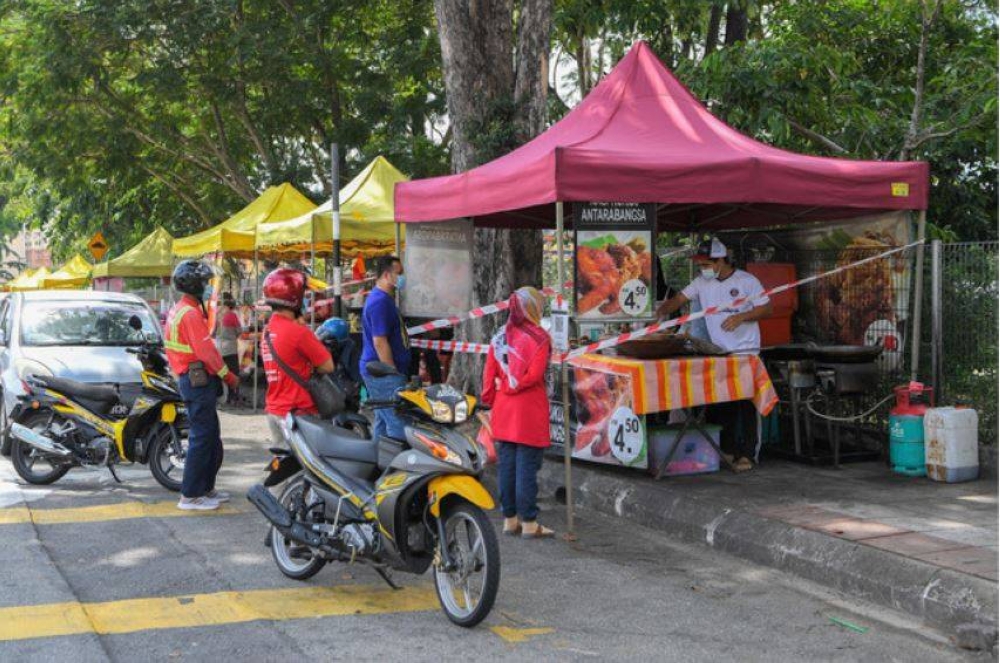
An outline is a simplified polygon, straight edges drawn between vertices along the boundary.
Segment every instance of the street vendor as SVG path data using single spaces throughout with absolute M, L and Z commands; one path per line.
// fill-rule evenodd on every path
M 765 291 L 759 280 L 748 272 L 735 268 L 726 246 L 716 237 L 701 243 L 692 258 L 701 274 L 678 294 L 664 302 L 657 310 L 658 319 L 666 319 L 691 300 L 699 299 L 702 308 L 723 307 L 719 313 L 705 317 L 710 340 L 727 352 L 738 354 L 758 354 L 761 342 L 759 320 L 770 316 L 772 308 L 769 299 L 761 294 Z M 756 413 L 751 401 L 743 400 L 712 405 L 708 412 L 708 420 L 723 427 L 721 443 L 723 448 L 732 454 L 734 470 L 740 472 L 752 469 L 757 447 L 757 430 Z M 728 307 L 731 302 L 743 298 L 747 299 L 740 307 Z

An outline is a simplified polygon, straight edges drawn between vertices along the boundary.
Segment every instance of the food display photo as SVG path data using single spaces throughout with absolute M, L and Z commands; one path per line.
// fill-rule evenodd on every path
M 618 320 L 638 320 L 651 318 L 655 301 L 652 246 L 653 236 L 653 206 L 634 204 L 590 203 L 581 206 L 576 215 L 576 318 L 613 321 Z
M 642 468 L 648 466 L 644 418 L 636 415 L 633 410 L 631 377 L 574 367 L 572 391 L 577 408 L 578 427 L 573 442 L 573 457 L 594 462 L 623 466 Z

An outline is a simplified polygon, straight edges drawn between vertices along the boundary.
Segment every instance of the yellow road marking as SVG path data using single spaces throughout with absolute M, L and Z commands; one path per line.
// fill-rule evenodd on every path
M 210 626 L 265 620 L 273 621 L 333 616 L 382 614 L 433 610 L 437 605 L 436 593 L 428 588 L 405 588 L 399 591 L 367 586 L 346 586 L 342 587 L 315 587 L 187 595 L 159 598 L 134 599 L 97 603 L 71 602 L 0 608 L 0 641 L 18 640 L 89 633 L 116 634 L 175 628 Z
M 491 628 L 491 631 L 509 643 L 519 643 L 528 641 L 532 637 L 548 634 L 555 631 L 551 628 L 516 628 L 510 627 L 496 626 Z
M 223 505 L 216 511 L 183 511 L 177 508 L 177 502 L 172 500 L 151 503 L 139 502 L 129 502 L 83 507 L 44 509 L 31 509 L 23 505 L 16 507 L 0 509 L 0 525 L 34 522 L 36 524 L 57 524 L 95 522 L 152 517 L 168 517 L 214 515 L 229 515 L 244 513 L 229 505 Z

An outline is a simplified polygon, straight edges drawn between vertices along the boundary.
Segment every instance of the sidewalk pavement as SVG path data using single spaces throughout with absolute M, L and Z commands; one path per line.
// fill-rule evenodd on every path
M 882 463 L 849 464 L 839 469 L 768 460 L 752 472 L 736 475 L 726 471 L 710 475 L 667 477 L 657 482 L 641 471 L 612 468 L 586 463 L 574 463 L 574 493 L 577 506 L 627 518 L 645 526 L 663 529 L 686 539 L 700 541 L 746 559 L 787 571 L 845 592 L 922 618 L 927 624 L 951 635 L 959 645 L 979 649 L 992 649 L 997 639 L 998 584 L 998 491 L 996 478 L 961 484 L 945 484 L 894 474 Z M 543 495 L 564 494 L 563 464 L 553 457 L 545 463 L 539 477 Z

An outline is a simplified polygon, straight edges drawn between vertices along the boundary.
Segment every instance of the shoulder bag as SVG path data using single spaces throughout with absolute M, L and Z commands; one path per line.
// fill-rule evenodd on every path
M 344 411 L 345 407 L 346 394 L 343 390 L 325 375 L 313 373 L 308 381 L 304 380 L 281 359 L 275 350 L 269 331 L 265 331 L 265 340 L 271 352 L 272 357 L 284 373 L 297 384 L 309 393 L 321 418 L 330 419 Z

